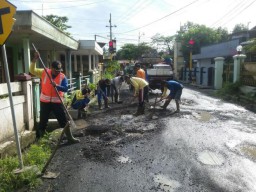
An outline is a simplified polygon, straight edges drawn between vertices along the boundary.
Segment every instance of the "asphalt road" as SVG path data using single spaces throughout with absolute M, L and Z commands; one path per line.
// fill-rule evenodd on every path
M 112 109 L 105 111 L 96 111 L 92 109 L 93 113 L 85 121 L 77 121 L 81 128 L 75 132 L 80 133 L 81 143 L 68 146 L 62 146 L 57 152 L 47 171 L 61 174 L 53 180 L 44 179 L 44 184 L 36 191 L 81 192 L 144 192 L 153 191 L 188 192 L 192 191 L 199 192 L 256 192 L 256 119 L 255 114 L 239 106 L 210 97 L 198 91 L 189 89 L 185 87 L 183 91 L 181 105 L 181 112 L 173 114 L 175 107 L 173 100 L 165 113 L 157 106 L 151 119 L 152 110 L 149 105 L 145 115 L 134 118 L 131 114 L 136 110 L 135 106 L 131 105 L 130 94 L 127 90 L 123 90 L 123 96 L 124 104 L 120 105 L 112 105 Z M 151 95 L 150 103 L 153 104 L 155 95 Z

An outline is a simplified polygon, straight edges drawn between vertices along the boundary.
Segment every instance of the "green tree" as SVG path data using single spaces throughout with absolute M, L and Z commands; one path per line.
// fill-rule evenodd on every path
M 254 38 L 250 40 L 248 44 L 244 46 L 245 51 L 248 53 L 252 52 L 256 52 L 256 38 Z
M 241 24 L 236 24 L 234 28 L 233 29 L 232 33 L 236 33 L 244 31 L 248 31 L 248 27 L 244 24 L 240 23 Z
M 104 71 L 103 78 L 113 79 L 119 71 L 120 71 L 121 67 L 117 60 L 111 60 L 113 61 L 108 61 L 104 64 L 105 68 L 104 66 Z
M 71 34 L 67 32 L 67 28 L 68 29 L 72 27 L 66 24 L 67 23 L 69 19 L 65 16 L 62 17 L 55 15 L 50 14 L 52 15 L 43 16 L 45 19 L 54 25 L 62 31 L 68 35 L 69 35 Z
M 153 49 L 145 43 L 140 43 L 139 45 L 131 44 L 126 44 L 120 48 L 117 52 L 116 58 L 118 59 L 133 60 L 137 60 L 143 56 L 150 53 L 155 50 Z
M 162 50 L 159 52 L 166 52 L 170 55 L 174 54 L 173 53 L 173 45 L 175 40 L 175 36 L 163 36 L 158 33 L 151 38 L 152 40 L 152 44 L 157 47 L 160 47 L 157 45 L 161 45 Z
M 129 44 L 131 43 L 127 44 L 126 44 L 121 47 L 122 48 L 118 50 L 116 56 L 118 59 L 131 60 L 136 58 L 136 52 L 137 48 L 135 47 L 138 47 L 134 44 Z
M 227 40 L 228 40 L 228 33 L 226 29 L 218 28 L 219 29 L 214 29 L 207 27 L 204 25 L 195 24 L 191 22 L 188 22 L 182 26 L 180 30 L 179 32 L 178 30 L 176 37 L 176 41 L 180 41 L 182 45 L 181 50 L 186 61 L 190 60 L 189 59 L 189 53 L 191 49 L 194 55 L 200 53 L 200 48 L 203 46 L 221 42 Z M 194 40 L 194 44 L 193 46 L 189 44 L 189 42 L 192 38 Z

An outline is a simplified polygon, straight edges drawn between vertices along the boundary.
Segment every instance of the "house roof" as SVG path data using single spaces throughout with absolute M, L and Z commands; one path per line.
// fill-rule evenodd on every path
M 79 40 L 79 49 L 75 52 L 78 53 L 85 53 L 89 55 L 89 54 L 102 55 L 103 55 L 103 50 L 98 43 L 94 40 Z
M 31 10 L 24 11 L 17 11 L 15 15 L 16 20 L 14 25 L 12 34 L 8 37 L 7 44 L 13 45 L 22 44 L 24 39 L 29 39 L 30 43 L 33 43 L 38 50 L 47 50 L 64 51 L 69 50 L 84 54 L 88 54 L 103 55 L 103 50 L 99 44 L 94 40 L 80 40 L 78 41 L 69 36 L 48 21 Z
M 192 59 L 203 59 L 219 57 L 223 57 L 232 56 L 236 54 L 236 47 L 240 44 L 240 40 L 238 39 L 234 39 L 229 41 L 217 44 L 206 46 L 201 48 L 201 52 L 200 54 L 192 55 Z
M 27 10 L 25 11 L 17 11 L 14 17 L 16 20 L 14 25 L 12 34 L 8 37 L 7 43 L 12 44 L 22 44 L 23 40 L 27 38 L 40 50 L 51 50 L 53 49 L 57 51 L 69 49 L 73 50 L 77 50 L 80 43 L 60 30 L 52 24 L 31 10 Z

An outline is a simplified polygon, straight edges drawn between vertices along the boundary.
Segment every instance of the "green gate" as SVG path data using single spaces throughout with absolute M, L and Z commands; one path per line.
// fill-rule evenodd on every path
M 222 74 L 223 79 L 223 83 L 232 83 L 233 81 L 233 77 L 234 63 L 224 63 L 223 70 L 223 76 Z

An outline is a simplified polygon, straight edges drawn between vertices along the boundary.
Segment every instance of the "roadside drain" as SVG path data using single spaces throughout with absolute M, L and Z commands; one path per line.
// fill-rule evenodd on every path
M 161 174 L 157 175 L 155 175 L 154 180 L 155 183 L 157 183 L 159 189 L 160 189 L 165 192 L 173 192 L 177 190 L 181 185 L 178 181 L 174 180 L 172 180 L 166 176 Z
M 224 157 L 221 155 L 217 153 L 210 151 L 204 151 L 198 155 L 198 160 L 202 163 L 206 165 L 222 165 L 224 162 Z

